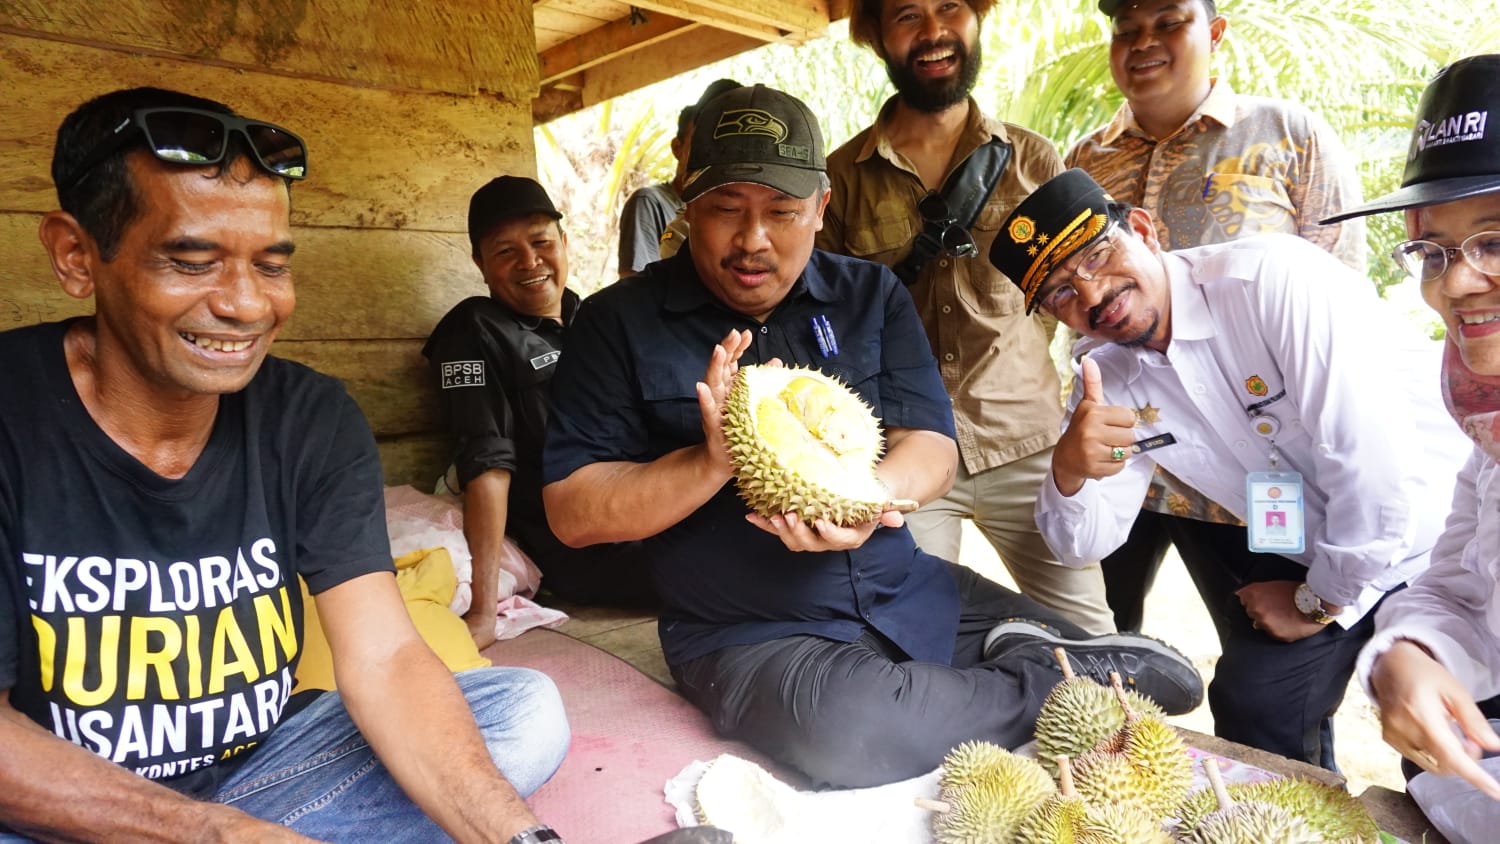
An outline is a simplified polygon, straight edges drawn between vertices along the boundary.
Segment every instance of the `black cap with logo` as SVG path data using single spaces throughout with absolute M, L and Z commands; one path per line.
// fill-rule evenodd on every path
M 760 85 L 738 88 L 716 96 L 702 106 L 695 127 L 688 163 L 688 177 L 681 196 L 686 203 L 719 186 L 736 183 L 756 183 L 798 198 L 811 197 L 820 184 L 819 174 L 827 169 L 818 121 L 804 103 L 786 93 Z
M 1432 205 L 1500 191 L 1500 53 L 1462 58 L 1437 73 L 1421 96 L 1400 190 L 1320 221 L 1325 224 L 1368 214 Z M 1495 125 L 1488 123 L 1491 117 L 1498 118 Z
M 478 255 L 480 242 L 499 224 L 513 218 L 542 213 L 559 221 L 563 216 L 556 208 L 546 191 L 534 179 L 507 175 L 493 179 L 476 191 L 471 197 L 468 214 L 468 232 L 474 254 Z
M 1039 289 L 1048 276 L 1069 257 L 1105 233 L 1109 221 L 1121 208 L 1106 191 L 1082 169 L 1071 168 L 1045 182 L 1015 208 L 1002 225 L 991 246 L 989 257 L 991 263 L 1022 290 L 1028 315 L 1034 310 Z

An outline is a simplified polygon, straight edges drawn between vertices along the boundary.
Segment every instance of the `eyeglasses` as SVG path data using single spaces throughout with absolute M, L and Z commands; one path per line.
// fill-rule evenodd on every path
M 1112 222 L 1105 231 L 1097 244 L 1088 251 L 1070 274 L 1068 280 L 1057 286 L 1039 303 L 1039 307 L 1055 315 L 1061 310 L 1072 304 L 1078 296 L 1075 280 L 1094 281 L 1110 263 L 1117 249 L 1116 243 L 1120 230 L 1118 224 Z
M 223 160 L 229 147 L 230 134 L 238 132 L 246 142 L 256 162 L 268 172 L 284 178 L 298 180 L 305 178 L 307 170 L 307 149 L 301 138 L 288 130 L 270 123 L 192 108 L 166 107 L 137 109 L 123 122 L 67 178 L 58 181 L 65 189 L 75 187 L 92 169 L 133 140 L 136 130 L 145 136 L 148 150 L 157 158 L 168 163 L 195 166 L 215 164 Z
M 923 235 L 935 238 L 942 253 L 950 257 L 969 258 L 978 254 L 978 248 L 969 231 L 961 226 L 950 210 L 944 197 L 936 191 L 931 191 L 918 202 L 917 210 L 924 223 Z
M 1488 276 L 1500 276 L 1500 231 L 1485 231 L 1469 235 L 1458 247 L 1446 247 L 1434 242 L 1425 240 L 1410 240 L 1398 244 L 1391 253 L 1395 261 L 1412 277 L 1424 282 L 1439 279 L 1460 254 L 1472 268 Z

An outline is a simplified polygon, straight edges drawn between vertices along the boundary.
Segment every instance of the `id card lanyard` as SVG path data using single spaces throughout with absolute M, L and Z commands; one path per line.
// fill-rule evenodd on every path
M 1279 469 L 1280 457 L 1275 438 L 1280 429 L 1279 419 L 1263 411 L 1265 407 L 1286 396 L 1284 390 L 1268 400 L 1247 406 L 1253 431 L 1269 440 L 1269 471 L 1248 472 L 1246 484 L 1248 549 L 1254 552 L 1285 554 L 1301 554 L 1305 549 L 1303 481 L 1299 472 Z

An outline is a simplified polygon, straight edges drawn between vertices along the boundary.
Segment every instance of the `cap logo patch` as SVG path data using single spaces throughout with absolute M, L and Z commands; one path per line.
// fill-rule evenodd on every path
M 776 145 L 778 154 L 782 157 L 806 162 L 810 162 L 812 157 L 810 147 L 806 145 L 801 145 L 780 143 Z
M 712 135 L 715 140 L 735 136 L 764 136 L 779 144 L 788 137 L 789 131 L 786 124 L 763 109 L 738 109 L 723 112 Z
M 1467 113 L 1455 115 L 1435 121 L 1420 120 L 1416 127 L 1412 147 L 1409 158 L 1413 159 L 1428 148 L 1466 141 L 1481 140 L 1485 137 L 1488 111 L 1472 111 Z
M 1022 215 L 1013 219 L 1008 228 L 1008 233 L 1014 243 L 1027 243 L 1035 234 L 1035 222 L 1029 217 Z

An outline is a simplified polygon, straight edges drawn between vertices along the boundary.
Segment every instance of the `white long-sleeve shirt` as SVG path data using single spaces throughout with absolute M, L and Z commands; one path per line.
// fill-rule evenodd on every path
M 1081 340 L 1100 367 L 1106 403 L 1155 412 L 1156 422 L 1138 424 L 1139 439 L 1171 432 L 1177 444 L 1131 457 L 1119 475 L 1087 482 L 1073 497 L 1063 497 L 1050 476 L 1038 498 L 1036 514 L 1041 533 L 1065 563 L 1079 565 L 1106 556 L 1125 541 L 1157 463 L 1242 519 L 1246 518 L 1246 473 L 1271 470 L 1272 440 L 1255 432 L 1249 407 L 1257 403 L 1281 424 L 1274 443 L 1281 471 L 1296 470 L 1304 479 L 1305 552 L 1288 556 L 1308 566 L 1308 586 L 1325 601 L 1347 607 L 1338 620 L 1347 626 L 1357 622 L 1384 592 L 1423 571 L 1446 514 L 1454 479 L 1469 445 L 1442 407 L 1438 384 L 1441 345 L 1423 337 L 1379 300 L 1369 280 L 1305 241 L 1288 235 L 1274 234 L 1162 254 L 1170 282 L 1170 342 L 1166 353 Z M 1065 429 L 1083 389 L 1076 378 Z
M 1479 701 L 1500 693 L 1500 557 L 1500 471 L 1495 459 L 1475 447 L 1458 478 L 1448 523 L 1432 552 L 1431 566 L 1410 587 L 1391 596 L 1377 614 L 1377 633 L 1362 651 L 1356 667 L 1361 684 L 1369 691 L 1369 671 L 1375 660 L 1397 640 L 1408 639 L 1421 644 Z

